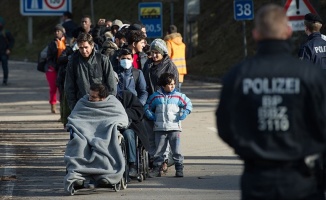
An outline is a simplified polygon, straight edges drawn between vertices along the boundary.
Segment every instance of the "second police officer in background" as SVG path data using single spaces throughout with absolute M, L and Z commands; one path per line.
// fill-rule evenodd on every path
M 326 69 L 326 42 L 322 37 L 320 30 L 322 26 L 323 21 L 322 20 L 318 15 L 310 13 L 309 13 L 304 16 L 305 31 L 308 36 L 308 38 L 307 42 L 303 45 L 302 46 L 299 51 L 299 58 L 302 60 L 307 60 L 322 67 L 322 69 Z

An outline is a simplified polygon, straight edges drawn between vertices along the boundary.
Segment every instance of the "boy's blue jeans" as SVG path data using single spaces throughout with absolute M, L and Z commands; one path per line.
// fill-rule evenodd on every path
M 155 139 L 156 149 L 154 157 L 154 166 L 161 166 L 164 161 L 164 154 L 166 150 L 168 144 L 169 142 L 170 146 L 172 152 L 172 156 L 174 161 L 176 165 L 182 165 L 183 163 L 184 158 L 181 154 L 180 135 L 181 131 L 155 131 Z
M 136 147 L 135 134 L 133 130 L 131 129 L 126 129 L 122 134 L 124 137 L 126 144 L 127 148 L 128 160 L 129 164 L 131 162 L 136 162 Z
M 2 54 L 0 58 L 1 58 L 2 67 L 3 71 L 3 83 L 7 83 L 9 70 L 8 69 L 8 56 L 6 54 Z

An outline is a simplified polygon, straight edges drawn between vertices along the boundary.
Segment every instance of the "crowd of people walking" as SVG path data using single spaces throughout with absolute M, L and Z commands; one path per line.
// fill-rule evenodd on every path
M 179 81 L 180 77 L 183 83 L 183 77 L 186 73 L 185 46 L 175 25 L 170 26 L 165 40 L 157 38 L 148 44 L 145 26 L 139 22 L 130 22 L 119 20 L 99 19 L 97 23 L 93 25 L 90 17 L 86 15 L 82 17 L 79 26 L 73 22 L 71 13 L 65 12 L 63 16 L 63 23 L 54 26 L 54 39 L 48 44 L 45 72 L 49 87 L 51 113 L 58 113 L 56 106 L 57 102 L 56 95 L 58 89 L 60 96 L 60 120 L 67 131 L 71 130 L 71 114 L 80 100 L 87 99 L 96 103 L 90 93 L 90 89 L 94 84 L 107 90 L 108 94 L 115 97 L 123 104 L 129 119 L 129 125 L 120 130 L 126 140 L 127 148 L 129 176 L 133 177 L 137 176 L 136 156 L 136 134 L 147 149 L 150 157 L 150 165 L 153 170 L 148 176 L 153 177 L 160 176 L 163 171 L 167 172 L 167 163 L 175 163 L 176 177 L 183 177 L 183 158 L 180 148 L 181 121 L 185 119 L 192 110 L 191 100 L 179 91 L 181 85 Z M 170 153 L 170 161 L 167 160 Z

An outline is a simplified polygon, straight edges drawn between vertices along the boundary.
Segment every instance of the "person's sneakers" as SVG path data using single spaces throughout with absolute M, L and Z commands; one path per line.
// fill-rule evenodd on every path
M 136 163 L 130 163 L 129 166 L 129 176 L 132 177 L 137 177 L 138 176 L 137 167 L 135 164 Z
M 82 180 L 76 180 L 73 184 L 73 188 L 76 190 L 84 188 L 84 181 Z
M 7 82 L 3 82 L 2 84 L 3 86 L 7 86 L 9 84 Z
M 181 164 L 176 164 L 175 167 L 176 172 L 175 176 L 178 177 L 183 177 L 184 176 L 183 173 L 183 165 Z
M 160 170 L 161 172 L 161 167 L 159 166 L 154 166 L 154 168 L 149 172 L 148 176 L 151 178 L 157 177 L 161 177 L 161 173 Z
M 162 167 L 162 172 L 167 173 L 168 171 L 168 159 L 167 159 L 163 162 Z

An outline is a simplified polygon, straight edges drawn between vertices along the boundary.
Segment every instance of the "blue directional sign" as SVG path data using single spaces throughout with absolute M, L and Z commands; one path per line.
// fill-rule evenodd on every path
M 144 3 L 139 3 L 139 19 L 146 27 L 147 38 L 159 38 L 163 37 L 163 27 L 162 22 L 163 16 L 162 7 L 162 3 L 160 2 L 149 2 Z
M 71 0 L 20 0 L 20 10 L 22 15 L 27 16 L 53 16 L 57 15 L 59 16 L 63 14 L 63 12 L 67 11 L 71 12 Z
M 252 20 L 254 17 L 254 11 L 253 0 L 234 0 L 234 19 L 237 20 Z

